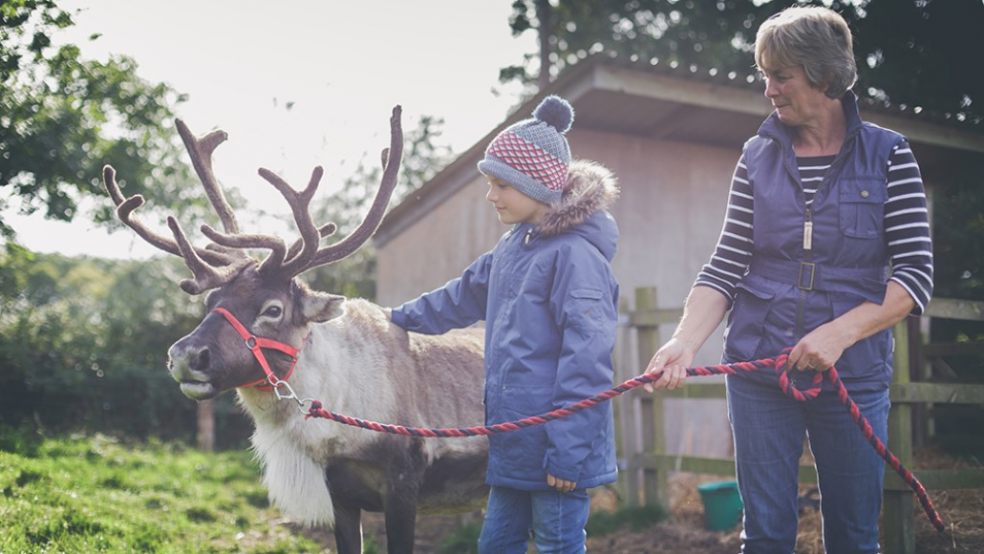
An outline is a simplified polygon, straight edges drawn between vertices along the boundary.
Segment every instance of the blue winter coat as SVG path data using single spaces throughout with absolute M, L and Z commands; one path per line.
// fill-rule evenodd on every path
M 585 161 L 571 164 L 571 185 L 561 201 L 537 227 L 520 223 L 503 236 L 494 249 L 475 260 L 460 277 L 392 311 L 392 322 L 410 331 L 437 334 L 485 319 L 485 414 L 489 425 L 545 413 L 610 388 L 613 381 L 612 356 L 615 340 L 618 286 L 609 263 L 615 254 L 619 230 L 607 210 L 618 194 L 614 179 L 605 168 Z M 578 488 L 588 488 L 615 481 L 616 472 L 612 403 L 606 403 L 540 426 L 491 436 L 487 483 L 524 490 L 547 490 L 546 474 L 576 482 Z

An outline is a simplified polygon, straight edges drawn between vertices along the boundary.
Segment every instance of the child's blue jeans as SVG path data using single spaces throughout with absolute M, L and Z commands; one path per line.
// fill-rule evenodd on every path
M 585 550 L 585 527 L 589 512 L 589 497 L 585 490 L 577 489 L 569 493 L 553 491 L 524 491 L 504 487 L 492 486 L 486 513 L 478 545 L 479 554 L 525 554 L 531 529 L 533 530 L 534 540 L 539 554 L 583 554 Z
M 798 467 L 805 435 L 809 436 L 818 474 L 825 550 L 831 554 L 878 553 L 878 519 L 881 507 L 884 470 L 884 462 L 873 449 L 834 392 L 823 391 L 816 399 L 800 402 L 786 396 L 777 386 L 729 376 L 727 382 L 729 417 L 733 431 L 739 489 L 744 504 L 743 553 L 792 553 L 795 547 L 798 519 Z M 890 403 L 888 390 L 850 393 L 880 440 L 887 441 L 887 419 Z

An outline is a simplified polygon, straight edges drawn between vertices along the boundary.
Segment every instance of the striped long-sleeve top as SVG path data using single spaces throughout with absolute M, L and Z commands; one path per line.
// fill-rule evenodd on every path
M 915 302 L 914 315 L 922 313 L 932 294 L 933 282 L 933 259 L 926 197 L 919 167 L 908 144 L 904 143 L 894 149 L 889 159 L 887 190 L 888 194 L 884 207 L 884 231 L 890 256 L 891 278 L 908 292 Z M 714 288 L 733 301 L 737 283 L 741 280 L 748 267 L 752 256 L 754 203 L 751 185 L 747 179 L 747 170 L 743 157 L 737 165 L 732 181 L 724 226 L 713 255 L 698 275 L 695 284 Z M 807 206 L 811 205 L 817 189 L 835 156 L 818 157 L 796 157 Z

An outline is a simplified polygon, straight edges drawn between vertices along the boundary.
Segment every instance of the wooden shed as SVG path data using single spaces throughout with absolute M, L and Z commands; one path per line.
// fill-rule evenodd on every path
M 772 108 L 752 76 L 690 67 L 671 67 L 596 57 L 577 64 L 527 102 L 387 215 L 374 239 L 378 254 L 378 303 L 395 306 L 458 276 L 473 259 L 491 248 L 506 230 L 484 199 L 487 186 L 475 167 L 489 141 L 507 126 L 528 116 L 543 97 L 553 93 L 569 99 L 576 112 L 573 128 L 568 136 L 575 157 L 599 161 L 616 173 L 623 193 L 613 212 L 622 234 L 614 266 L 626 312 L 634 308 L 634 289 L 655 286 L 658 308 L 680 309 L 700 267 L 708 261 L 722 225 L 731 176 L 743 142 L 754 133 Z M 947 167 L 960 156 L 984 154 L 984 132 L 951 119 L 937 118 L 911 109 L 862 106 L 862 118 L 907 135 L 921 167 L 930 196 L 946 178 Z M 729 457 L 732 449 L 724 402 L 719 399 L 667 399 L 663 414 L 668 453 Z M 640 359 L 626 319 L 615 361 L 622 377 L 639 374 L 649 359 Z M 717 363 L 722 347 L 720 328 L 699 353 L 696 364 Z M 664 340 L 672 333 L 672 323 L 660 328 Z M 622 397 L 614 402 L 633 402 Z

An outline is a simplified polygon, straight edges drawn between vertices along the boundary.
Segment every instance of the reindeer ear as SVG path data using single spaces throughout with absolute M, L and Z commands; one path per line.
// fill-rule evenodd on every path
M 336 318 L 343 315 L 345 297 L 326 293 L 308 290 L 303 292 L 300 296 L 299 301 L 299 311 L 305 322 L 325 322 Z

